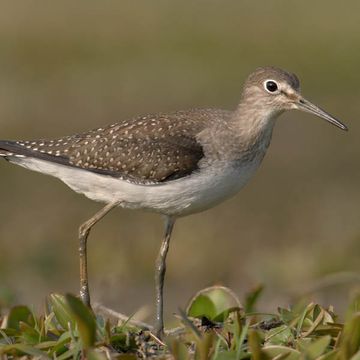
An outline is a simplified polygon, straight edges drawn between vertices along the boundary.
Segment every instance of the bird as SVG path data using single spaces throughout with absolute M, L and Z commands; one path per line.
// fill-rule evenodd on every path
M 343 130 L 348 130 L 346 125 L 302 96 L 298 77 L 293 73 L 271 66 L 257 68 L 247 77 L 244 83 L 238 106 L 233 110 L 206 108 L 195 108 L 188 110 L 137 116 L 89 131 L 52 140 L 0 140 L 0 156 L 12 163 L 34 171 L 53 176 L 61 180 L 75 191 L 93 200 L 103 203 L 104 207 L 79 227 L 80 299 L 91 308 L 87 264 L 87 240 L 92 227 L 114 208 L 143 209 L 161 214 L 165 219 L 164 233 L 155 268 L 155 320 L 154 333 L 161 339 L 164 335 L 163 307 L 164 303 L 163 292 L 166 267 L 166 258 L 174 225 L 178 218 L 206 210 L 236 194 L 253 176 L 261 163 L 270 144 L 275 121 L 284 111 L 299 110 L 316 115 Z

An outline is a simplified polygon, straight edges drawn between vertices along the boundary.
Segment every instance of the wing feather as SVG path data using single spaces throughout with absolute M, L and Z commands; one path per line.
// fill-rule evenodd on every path
M 104 174 L 137 182 L 152 183 L 162 182 L 177 179 L 190 174 L 198 169 L 199 162 L 204 156 L 203 148 L 197 140 L 197 136 L 206 125 L 210 115 L 215 116 L 214 112 L 203 110 L 193 110 L 189 112 L 178 112 L 166 115 L 161 114 L 138 117 L 102 128 L 95 129 L 85 133 L 52 140 L 20 141 L 0 141 L 0 155 L 33 157 L 69 166 L 81 168 L 92 172 Z

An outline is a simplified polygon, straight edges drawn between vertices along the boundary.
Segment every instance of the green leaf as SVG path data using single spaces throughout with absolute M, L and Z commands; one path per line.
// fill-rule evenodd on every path
M 228 318 L 231 313 L 238 312 L 242 309 L 241 308 L 236 306 L 237 307 L 231 307 L 226 309 L 222 312 L 218 313 L 213 319 L 213 321 L 218 322 L 223 322 Z
M 187 311 L 187 315 L 191 317 L 196 317 L 198 318 L 205 317 L 212 320 L 216 315 L 216 309 L 215 305 L 211 299 L 208 296 L 204 295 L 199 295 L 192 303 L 190 307 L 189 307 Z
M 235 351 L 221 351 L 223 352 L 219 352 L 213 359 L 214 360 L 233 360 L 237 359 Z
M 284 308 L 279 307 L 278 310 L 279 316 L 281 321 L 287 324 L 288 324 L 293 321 L 293 319 L 297 316 L 292 311 Z
M 241 331 L 242 332 L 238 333 L 238 337 L 235 339 L 236 343 L 236 354 L 235 359 L 237 360 L 242 359 L 243 353 L 244 353 L 243 349 L 243 345 L 247 336 L 249 325 L 251 323 L 247 322 L 241 329 Z
M 258 285 L 258 286 L 253 289 L 253 290 L 246 294 L 244 308 L 245 313 L 251 313 L 256 311 L 256 304 L 262 293 L 264 289 L 263 285 Z
M 301 356 L 300 352 L 291 348 L 283 346 L 274 345 L 270 345 L 263 348 L 263 352 L 271 359 L 275 358 L 279 359 L 278 357 L 282 355 L 285 356 L 281 359 L 292 360 L 298 360 L 302 357 Z
M 338 354 L 338 350 L 333 350 L 317 358 L 316 360 L 339 360 Z M 360 359 L 355 359 L 358 360 Z
M 34 328 L 23 322 L 19 322 L 20 332 L 20 338 L 24 343 L 32 345 L 38 344 L 41 340 L 41 336 L 39 332 L 34 329 Z
M 307 317 L 309 314 L 314 309 L 315 305 L 316 304 L 310 303 L 309 305 L 304 308 L 297 322 L 297 325 L 296 330 L 298 335 L 300 335 L 302 331 L 307 329 L 307 328 L 311 327 L 312 323 Z
M 55 314 L 53 311 L 50 314 L 45 316 L 43 326 L 43 331 L 46 333 L 50 331 L 51 332 L 56 333 L 58 334 L 59 332 L 57 326 L 53 323 L 56 323 Z
M 58 343 L 55 341 L 46 341 L 42 342 L 36 345 L 35 346 L 36 349 L 45 350 L 43 349 L 49 350 L 47 349 L 51 349 Z
M 121 332 L 114 335 L 110 338 L 110 345 L 119 352 L 127 352 L 136 350 L 136 342 L 133 334 L 129 332 L 125 331 Z
M 177 338 L 173 337 L 169 337 L 166 341 L 168 347 L 172 355 L 175 360 L 188 360 L 189 358 L 188 351 L 186 345 L 181 341 Z
M 312 312 L 312 321 L 315 321 L 320 315 L 323 311 L 322 307 L 317 304 L 314 307 L 313 311 Z
M 346 316 L 347 320 L 350 320 L 354 313 L 360 312 L 360 294 L 358 291 L 353 298 L 348 308 Z
M 283 326 L 276 327 L 266 332 L 265 341 L 266 345 L 286 345 L 294 341 L 294 337 L 293 332 L 292 332 L 290 327 L 286 325 L 281 325 Z
M 215 337 L 214 332 L 206 332 L 201 338 L 197 338 L 196 340 L 196 344 L 195 359 L 197 360 L 208 359 L 211 357 L 209 356 L 213 346 Z
M 5 343 L 10 344 L 14 343 L 13 342 L 10 337 L 15 336 L 17 333 L 18 332 L 14 329 L 7 328 L 5 329 L 1 329 L 0 327 L 0 340 L 3 339 L 4 339 Z
M 262 351 L 261 346 L 261 340 L 259 335 L 256 331 L 252 330 L 249 330 L 248 334 L 249 348 L 251 352 L 251 359 L 256 360 L 270 360 L 270 357 Z
M 98 351 L 93 350 L 89 350 L 87 354 L 87 360 L 107 360 L 107 357 L 102 353 Z
M 56 357 L 57 360 L 61 360 L 76 359 L 78 358 L 78 354 L 80 353 L 80 349 L 78 346 L 74 346 L 76 347 L 71 348 L 65 352 L 60 355 L 61 356 Z
M 59 294 L 51 294 L 49 297 L 49 302 L 57 320 L 61 327 L 65 330 L 69 330 L 69 325 L 73 330 L 75 327 L 75 321 L 72 315 L 72 312 L 64 296 Z
M 225 287 L 221 286 L 214 286 L 202 290 L 195 295 L 191 300 L 187 308 L 187 312 L 188 316 L 196 317 L 200 318 L 204 316 L 213 321 L 225 321 L 229 314 L 242 308 L 240 302 L 234 293 L 229 289 Z
M 309 359 L 316 359 L 320 356 L 324 354 L 330 344 L 331 340 L 331 336 L 329 335 L 320 338 L 314 341 L 305 349 L 305 353 Z
M 340 359 L 346 360 L 349 359 L 359 351 L 360 347 L 360 313 L 355 313 L 351 319 L 345 323 L 345 326 L 341 337 L 340 344 L 340 352 L 339 350 Z
M 42 359 L 49 359 L 49 356 L 44 352 L 31 346 L 23 344 L 14 344 L 10 345 L 0 346 L 0 354 L 3 353 L 13 353 L 13 351 L 15 351 L 24 354 L 30 355 L 35 357 L 39 357 Z
M 79 332 L 84 348 L 86 349 L 94 345 L 96 338 L 96 320 L 91 310 L 79 299 L 71 294 L 66 294 L 66 300 L 68 305 L 77 324 Z
M 50 350 L 50 354 L 54 354 L 58 355 L 62 354 L 67 351 L 68 348 L 65 345 L 69 344 L 71 342 L 72 338 L 70 331 L 67 331 L 63 333 L 62 334 L 57 340 L 56 343 Z
M 27 324 L 33 328 L 35 324 L 35 320 L 31 311 L 27 306 L 16 306 L 11 309 L 8 317 L 7 326 L 10 328 L 15 329 L 19 331 L 20 329 L 20 322 L 26 323 Z

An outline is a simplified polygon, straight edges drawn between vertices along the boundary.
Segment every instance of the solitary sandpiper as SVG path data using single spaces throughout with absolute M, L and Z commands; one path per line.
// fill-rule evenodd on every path
M 125 208 L 150 210 L 165 216 L 165 232 L 156 264 L 156 316 L 155 331 L 158 336 L 163 336 L 163 289 L 167 255 L 172 229 L 177 218 L 207 209 L 237 193 L 254 174 L 261 162 L 269 145 L 276 118 L 286 110 L 298 109 L 318 116 L 344 130 L 348 130 L 344 124 L 302 97 L 299 90 L 299 81 L 296 75 L 274 67 L 257 68 L 246 80 L 239 105 L 234 111 L 215 109 L 197 109 L 141 116 L 86 132 L 53 140 L 15 141 L 0 141 L 0 156 L 11 162 L 32 170 L 57 177 L 74 190 L 85 195 L 89 198 L 107 204 L 79 228 L 80 277 L 80 296 L 84 303 L 90 306 L 90 300 L 87 271 L 87 238 L 92 227 L 113 208 L 120 206 Z

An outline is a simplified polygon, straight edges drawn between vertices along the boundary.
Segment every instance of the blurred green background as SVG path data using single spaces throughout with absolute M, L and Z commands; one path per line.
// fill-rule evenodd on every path
M 259 282 L 266 286 L 262 307 L 269 310 L 287 304 L 327 276 L 353 281 L 340 285 L 332 285 L 309 295 L 312 299 L 342 307 L 355 287 L 360 255 L 359 125 L 360 2 L 356 0 L 344 2 L 324 0 L 314 1 L 144 1 L 32 1 L 2 0 L 0 7 L 0 131 L 2 139 L 24 139 L 57 137 L 83 131 L 139 114 L 197 107 L 216 107 L 233 109 L 237 104 L 245 76 L 260 65 L 274 65 L 293 71 L 301 78 L 303 95 L 349 124 L 350 132 L 345 133 L 310 115 L 293 112 L 283 115 L 276 126 L 271 146 L 262 166 L 250 184 L 236 197 L 213 209 L 178 221 L 169 253 L 166 286 L 166 313 L 168 317 L 198 289 L 216 283 L 230 286 L 240 295 Z M 0 166 L 0 296 L 14 295 L 13 301 L 40 304 L 49 292 L 78 292 L 77 228 L 99 209 L 99 205 L 71 191 L 59 181 L 1 161 Z M 115 309 L 129 314 L 153 301 L 153 267 L 162 234 L 162 220 L 158 215 L 119 209 L 107 216 L 94 230 L 89 239 L 90 284 L 93 298 Z

